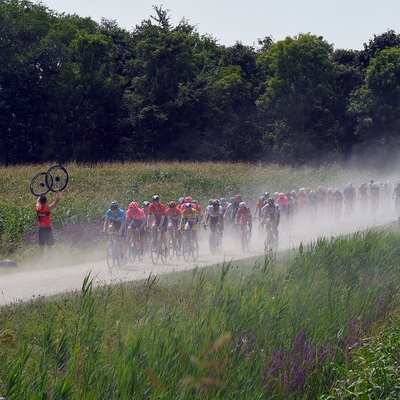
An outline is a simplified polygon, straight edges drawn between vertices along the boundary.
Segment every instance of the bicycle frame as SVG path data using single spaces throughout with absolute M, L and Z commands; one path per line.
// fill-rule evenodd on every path
M 196 260 L 198 256 L 198 250 L 195 239 L 194 238 L 194 229 L 190 230 L 184 230 L 183 233 L 182 244 L 182 248 L 183 254 L 185 261 L 188 261 L 191 256 L 194 262 Z
M 108 234 L 110 238 L 110 243 L 108 244 L 107 253 L 107 263 L 110 270 L 114 268 L 115 267 L 121 267 L 123 264 L 123 254 L 120 243 L 120 236 L 115 233 L 112 233 Z

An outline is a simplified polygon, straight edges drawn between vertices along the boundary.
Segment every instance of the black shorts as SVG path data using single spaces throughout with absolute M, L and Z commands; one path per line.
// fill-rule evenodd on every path
M 54 245 L 54 241 L 53 232 L 51 227 L 41 227 L 38 229 L 38 233 L 39 245 L 41 246 L 45 246 L 45 245 L 49 246 L 53 246 Z

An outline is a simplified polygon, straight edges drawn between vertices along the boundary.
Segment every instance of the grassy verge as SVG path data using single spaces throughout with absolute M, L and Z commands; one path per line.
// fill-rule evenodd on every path
M 213 268 L 193 270 L 167 277 L 149 277 L 146 281 L 109 287 L 93 288 L 88 276 L 77 296 L 61 297 L 52 301 L 42 300 L 0 309 L 0 394 L 14 398 L 37 398 L 106 399 L 129 398 L 185 399 L 189 398 L 240 399 L 272 398 L 285 399 L 316 398 L 327 395 L 334 385 L 337 394 L 346 393 L 343 385 L 339 384 L 354 354 L 354 349 L 359 349 L 365 337 L 374 333 L 376 328 L 387 322 L 387 316 L 396 310 L 398 299 L 400 252 L 399 235 L 388 231 L 370 231 L 343 238 L 321 239 L 309 246 L 301 246 L 295 255 L 278 261 L 270 257 L 252 260 L 252 265 L 226 264 Z

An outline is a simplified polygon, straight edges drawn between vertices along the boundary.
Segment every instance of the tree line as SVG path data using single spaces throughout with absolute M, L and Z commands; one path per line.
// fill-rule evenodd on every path
M 219 45 L 218 40 L 209 35 L 201 35 L 184 18 L 176 27 L 171 24 L 168 11 L 154 6 L 154 14 L 130 31 L 121 29 L 115 21 L 103 19 L 99 24 L 89 18 L 55 13 L 43 4 L 17 0 L 0 0 L 0 161 L 3 165 L 52 161 L 92 163 L 117 160 L 189 160 L 272 161 L 293 165 L 344 159 L 353 154 L 363 157 L 377 154 L 389 155 L 400 149 L 400 36 L 391 30 L 375 36 L 360 51 L 335 48 L 321 37 L 313 34 L 301 34 L 276 42 L 269 35 L 259 40 L 256 46 L 246 46 L 239 42 L 230 47 Z

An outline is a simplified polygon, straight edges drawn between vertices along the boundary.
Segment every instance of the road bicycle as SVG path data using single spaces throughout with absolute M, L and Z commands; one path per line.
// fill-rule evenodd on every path
M 107 248 L 107 262 L 109 270 L 111 270 L 116 267 L 122 267 L 125 263 L 125 256 L 123 253 L 120 242 L 121 238 L 118 233 L 108 233 L 110 241 Z
M 179 238 L 178 236 L 179 234 L 176 227 L 171 227 L 173 228 L 169 228 L 169 255 L 172 260 L 174 256 L 179 259 L 181 255 L 181 253 L 179 247 Z
M 278 237 L 274 228 L 272 222 L 268 217 L 267 220 L 265 224 L 266 233 L 264 243 L 264 250 L 265 252 L 270 251 L 275 251 L 278 247 Z
M 194 236 L 195 234 L 194 230 L 193 229 L 183 230 L 182 246 L 182 250 L 183 256 L 185 261 L 189 261 L 191 257 L 195 262 L 197 260 L 198 256 L 198 252 L 199 250 Z
M 210 226 L 209 241 L 209 249 L 211 253 L 211 254 L 215 255 L 220 253 L 222 248 L 222 233 L 220 229 L 220 225 L 218 224 L 211 226 L 208 224 L 204 224 L 204 226 L 205 230 L 207 226 Z
M 152 241 L 150 249 L 151 255 L 151 257 L 153 264 L 157 264 L 159 259 L 165 264 L 167 261 L 168 256 L 169 258 L 169 248 L 165 247 L 160 228 L 158 228 L 157 230 L 156 228 L 156 233 Z
M 143 255 L 142 250 L 140 244 L 140 230 L 136 229 L 133 229 L 132 236 L 132 237 L 128 236 L 128 249 L 129 259 L 131 263 L 133 263 L 137 260 L 140 261 L 143 259 Z
M 41 172 L 34 176 L 30 184 L 30 190 L 33 195 L 37 196 L 44 195 L 51 191 L 55 192 L 64 190 L 67 186 L 69 181 L 69 175 L 66 169 L 61 165 L 54 165 L 46 172 Z
M 251 234 L 249 225 L 247 222 L 243 224 L 238 225 L 240 226 L 240 239 L 241 247 L 243 252 L 249 252 L 250 250 Z

